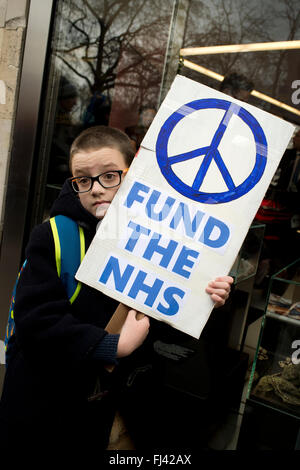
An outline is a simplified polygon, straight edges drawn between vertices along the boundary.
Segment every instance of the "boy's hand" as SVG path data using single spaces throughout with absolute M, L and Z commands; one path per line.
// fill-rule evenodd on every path
M 129 310 L 127 317 L 122 327 L 120 334 L 117 350 L 117 357 L 119 358 L 127 356 L 140 346 L 144 341 L 148 333 L 150 324 L 149 319 L 146 315 L 141 314 L 134 310 Z M 140 319 L 136 318 L 139 316 L 143 317 Z
M 232 277 L 230 276 L 220 276 L 222 277 L 218 277 L 213 281 L 209 282 L 208 287 L 207 285 L 206 292 L 211 295 L 210 296 L 214 303 L 215 301 L 215 306 L 213 307 L 217 308 L 223 306 L 229 295 L 231 289 L 231 285 L 234 281 Z

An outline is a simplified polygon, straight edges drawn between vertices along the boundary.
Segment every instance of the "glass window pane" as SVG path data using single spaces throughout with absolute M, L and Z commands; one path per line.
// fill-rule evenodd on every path
M 183 48 L 223 45 L 258 43 L 269 43 L 281 41 L 300 40 L 300 9 L 298 0 L 267 0 L 263 2 L 256 0 L 229 0 L 221 2 L 217 0 L 191 0 Z M 298 114 L 291 113 L 264 100 L 251 96 L 249 102 L 264 109 L 300 125 L 300 83 L 299 76 L 300 56 L 299 49 L 266 50 L 262 51 L 234 53 L 208 53 L 201 55 L 183 56 L 188 60 L 222 76 L 235 72 L 244 75 L 253 82 L 255 89 L 296 109 Z M 183 66 L 181 70 L 182 74 L 217 89 L 220 87 L 220 81 L 207 75 Z
M 110 125 L 126 131 L 131 138 L 133 146 L 137 149 L 156 112 L 163 70 L 173 4 L 173 0 L 160 1 L 152 0 L 88 0 L 58 1 L 54 31 L 51 43 L 51 59 L 45 101 L 45 111 L 46 121 L 44 125 L 40 160 L 41 170 L 38 177 L 39 206 L 36 211 L 35 223 L 47 217 L 53 201 L 57 196 L 64 181 L 70 175 L 68 164 L 70 146 L 74 138 L 85 128 L 96 125 Z

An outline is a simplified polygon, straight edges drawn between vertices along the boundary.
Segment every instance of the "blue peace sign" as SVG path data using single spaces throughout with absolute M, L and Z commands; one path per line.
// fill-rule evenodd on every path
M 218 99 L 207 98 L 193 101 L 182 106 L 167 119 L 161 128 L 156 143 L 156 155 L 159 167 L 163 175 L 171 186 L 181 194 L 195 201 L 210 204 L 225 203 L 238 198 L 242 196 L 248 192 L 258 183 L 262 176 L 266 165 L 267 157 L 267 142 L 263 130 L 257 120 L 245 109 L 229 101 Z M 250 129 L 254 138 L 256 149 L 256 157 L 254 167 L 251 173 L 240 185 L 236 186 L 219 152 L 218 147 L 225 132 L 229 122 L 233 115 L 239 116 L 242 120 Z M 180 120 L 195 111 L 203 109 L 212 109 L 210 108 L 224 110 L 225 112 L 210 145 L 195 149 L 191 151 L 172 156 L 168 156 L 168 144 L 171 133 Z M 172 165 L 176 163 L 192 159 L 204 155 L 202 162 L 191 187 L 181 181 L 172 169 Z M 212 160 L 215 161 L 229 191 L 211 193 L 203 192 L 199 191 Z

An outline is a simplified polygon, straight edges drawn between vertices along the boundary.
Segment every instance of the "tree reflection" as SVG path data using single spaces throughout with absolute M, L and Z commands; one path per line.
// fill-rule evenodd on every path
M 189 47 L 217 45 L 280 41 L 300 39 L 300 11 L 299 0 L 266 0 L 262 2 L 258 0 L 192 0 L 187 25 L 184 47 Z M 193 61 L 218 73 L 226 75 L 233 71 L 244 74 L 255 83 L 255 87 L 265 93 L 291 105 L 291 84 L 297 77 L 297 63 L 299 69 L 299 51 L 280 51 L 236 53 L 232 54 L 222 54 L 193 57 Z M 197 80 L 205 78 L 194 72 L 187 72 L 185 68 L 182 73 Z M 218 87 L 215 81 L 204 79 L 204 82 L 214 87 Z
M 62 27 L 64 31 L 63 46 L 55 49 L 56 56 L 64 65 L 64 71 L 84 89 L 87 89 L 91 98 L 85 119 L 98 123 L 97 111 L 102 110 L 107 114 L 113 97 L 120 101 L 120 94 L 123 107 L 133 106 L 137 109 L 143 105 L 152 106 L 156 104 L 162 72 L 165 51 L 172 8 L 172 0 L 161 2 L 154 0 L 72 0 L 62 8 Z

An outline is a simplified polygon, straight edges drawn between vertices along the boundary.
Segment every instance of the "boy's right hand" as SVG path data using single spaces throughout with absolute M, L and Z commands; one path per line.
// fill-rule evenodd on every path
M 141 319 L 137 319 L 138 312 L 134 310 L 129 310 L 127 317 L 122 327 L 118 343 L 117 352 L 117 357 L 119 358 L 124 357 L 129 355 L 143 343 L 149 331 L 150 323 L 149 319 L 145 314 Z

